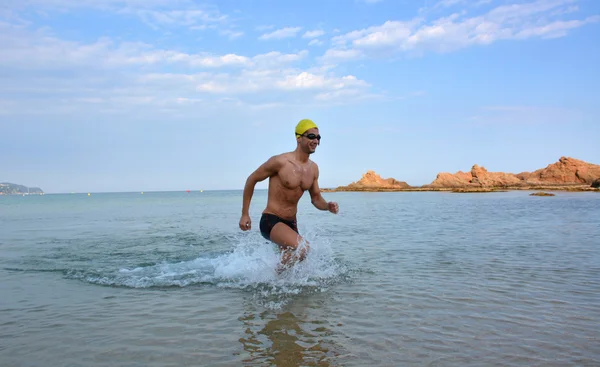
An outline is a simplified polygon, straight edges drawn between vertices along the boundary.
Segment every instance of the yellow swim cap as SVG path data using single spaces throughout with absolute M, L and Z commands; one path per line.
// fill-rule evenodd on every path
M 301 135 L 305 133 L 308 130 L 312 128 L 318 128 L 317 126 L 312 120 L 308 119 L 302 119 L 297 125 L 295 131 L 296 135 Z

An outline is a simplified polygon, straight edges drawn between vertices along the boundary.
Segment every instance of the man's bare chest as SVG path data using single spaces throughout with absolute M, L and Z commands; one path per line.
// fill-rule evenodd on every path
M 308 190 L 312 184 L 314 180 L 314 171 L 310 165 L 306 165 L 304 166 L 295 164 L 290 162 L 283 167 L 279 172 L 279 177 L 283 186 L 289 189 L 296 189 L 300 188 L 303 190 Z

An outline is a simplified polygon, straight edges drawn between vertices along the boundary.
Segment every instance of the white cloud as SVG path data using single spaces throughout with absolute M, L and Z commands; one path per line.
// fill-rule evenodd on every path
M 354 76 L 350 75 L 338 77 L 329 74 L 317 74 L 305 71 L 300 71 L 296 69 L 258 69 L 256 70 L 244 70 L 237 74 L 227 73 L 214 74 L 210 73 L 186 74 L 172 74 L 158 73 L 142 75 L 138 80 L 138 84 L 153 89 L 176 88 L 183 92 L 188 93 L 194 90 L 201 93 L 234 95 L 239 94 L 248 94 L 260 92 L 289 91 L 287 92 L 313 90 L 321 91 L 334 90 L 342 90 L 348 88 L 365 88 L 369 86 L 366 82 L 358 79 Z
M 215 55 L 207 53 L 191 54 L 174 50 L 157 49 L 148 44 L 127 42 L 117 43 L 108 38 L 102 38 L 92 43 L 84 44 L 60 39 L 42 31 L 30 31 L 24 26 L 5 23 L 0 22 L 0 47 L 3 51 L 0 55 L 0 65 L 17 69 L 68 70 L 78 67 L 91 68 L 154 67 L 169 65 L 184 66 L 194 68 L 249 67 L 278 67 L 301 60 L 309 54 L 307 50 L 292 54 L 285 54 L 275 51 L 250 57 L 232 53 L 221 55 Z
M 340 49 L 328 49 L 325 53 L 321 58 L 321 60 L 328 62 L 344 61 L 356 59 L 360 58 L 363 55 L 361 51 L 356 49 L 346 49 L 348 50 Z
M 524 29 L 515 34 L 515 38 L 525 39 L 533 37 L 554 38 L 566 36 L 568 32 L 567 31 L 571 29 L 578 28 L 588 23 L 596 22 L 600 21 L 600 16 L 592 16 L 583 20 L 557 21 L 546 25 Z
M 576 0 L 539 0 L 533 2 L 499 6 L 482 15 L 469 17 L 465 17 L 465 13 L 455 13 L 427 23 L 424 18 L 416 18 L 409 21 L 388 21 L 380 25 L 354 31 L 331 38 L 335 47 L 327 51 L 324 57 L 336 56 L 340 59 L 351 59 L 366 55 L 372 55 L 378 52 L 401 52 L 422 53 L 426 51 L 449 52 L 475 45 L 486 45 L 500 40 L 525 39 L 536 37 L 545 38 L 561 37 L 567 35 L 568 31 L 600 20 L 600 16 L 593 16 L 583 19 L 570 20 L 556 19 L 556 17 L 576 11 L 571 4 Z M 437 3 L 446 6 L 462 3 L 462 0 L 447 0 Z
M 295 37 L 297 34 L 303 28 L 299 27 L 286 27 L 274 31 L 269 33 L 266 33 L 260 36 L 259 39 L 262 40 L 278 39 L 289 38 Z
M 299 52 L 295 54 L 283 54 L 277 51 L 273 51 L 265 54 L 261 54 L 257 55 L 252 58 L 252 62 L 257 66 L 264 67 L 275 67 L 280 66 L 284 64 L 292 63 L 300 60 L 304 58 L 308 55 L 308 51 L 304 50 Z
M 155 29 L 174 27 L 184 27 L 194 30 L 214 29 L 230 21 L 229 17 L 219 11 L 217 7 L 204 4 L 200 5 L 188 0 L 85 0 L 4 0 L 3 8 L 16 12 L 25 10 L 40 13 L 46 16 L 51 11 L 71 12 L 89 8 L 99 11 L 110 12 L 121 15 L 138 17 L 145 23 Z
M 318 46 L 323 45 L 323 41 L 322 41 L 318 39 L 313 39 L 307 44 L 310 46 Z
M 226 36 L 230 39 L 236 39 L 243 36 L 245 32 L 241 31 L 236 31 L 232 30 L 228 29 L 230 30 L 224 30 L 220 32 L 220 34 Z
M 339 90 L 348 87 L 365 87 L 369 85 L 366 82 L 359 80 L 353 75 L 349 75 L 339 78 L 327 77 L 323 75 L 318 75 L 307 72 L 302 72 L 296 75 L 294 74 L 285 76 L 285 78 L 276 82 L 277 87 L 285 90 L 294 89 L 330 89 Z
M 99 9 L 118 9 L 126 7 L 141 8 L 149 8 L 167 6 L 181 6 L 190 3 L 186 0 L 75 0 L 3 0 L 5 8 L 20 9 L 34 8 L 46 10 L 51 9 L 65 10 L 88 7 Z
M 305 38 L 316 38 L 321 36 L 325 34 L 326 33 L 322 30 L 311 30 L 313 31 L 308 31 L 304 33 L 302 37 Z
M 353 88 L 345 88 L 336 90 L 320 92 L 315 96 L 315 100 L 322 104 L 327 106 L 332 105 L 343 105 L 351 103 L 358 103 L 364 101 L 384 101 L 399 100 L 403 98 L 392 98 L 383 94 L 371 93 L 363 89 Z
M 294 103 L 312 103 L 317 94 L 348 89 L 367 92 L 370 85 L 352 75 L 338 76 L 330 66 L 304 69 L 295 66 L 309 57 L 309 51 L 303 50 L 293 53 L 273 51 L 255 55 L 192 53 L 171 49 L 159 49 L 149 44 L 134 42 L 117 42 L 109 38 L 102 38 L 88 43 L 68 41 L 55 36 L 46 30 L 32 29 L 26 25 L 0 22 L 0 67 L 6 72 L 0 90 L 0 96 L 16 96 L 3 98 L 0 104 L 1 115 L 44 112 L 56 114 L 69 114 L 92 111 L 103 114 L 125 114 L 144 106 L 144 115 L 151 112 L 172 113 L 189 108 L 213 108 L 216 101 L 237 96 L 236 106 L 270 106 L 290 103 L 288 97 L 292 96 Z
M 232 54 L 228 54 L 221 56 L 211 56 L 191 55 L 183 53 L 174 53 L 170 55 L 170 51 L 166 51 L 164 61 L 168 63 L 171 62 L 183 62 L 191 66 L 208 67 L 236 66 L 242 66 L 247 65 L 251 62 L 248 57 Z
M 221 14 L 215 11 L 211 12 L 197 9 L 187 10 L 171 10 L 167 11 L 149 10 L 140 10 L 124 9 L 122 13 L 132 12 L 136 14 L 144 21 L 151 25 L 164 25 L 169 26 L 174 25 L 188 27 L 192 27 L 201 24 L 219 23 L 227 19 L 227 16 Z
M 0 35 L 0 46 L 4 51 L 0 56 L 0 65 L 12 67 L 18 69 L 37 69 L 44 70 L 67 69 L 74 67 L 88 67 L 113 68 L 145 65 L 178 64 L 199 68 L 211 68 L 229 66 L 246 66 L 253 62 L 249 57 L 232 54 L 221 55 L 217 56 L 208 54 L 189 54 L 172 50 L 153 49 L 150 45 L 139 43 L 124 43 L 117 44 L 107 38 L 103 38 L 91 44 L 83 44 L 63 40 L 49 36 L 23 33 L 16 35 L 14 31 L 11 37 Z M 4 28 L 0 26 L 0 31 Z
M 303 105 L 340 98 L 340 103 L 350 103 L 349 96 L 357 100 L 364 94 L 368 94 L 369 84 L 351 75 L 339 77 L 330 73 L 313 71 L 309 72 L 291 68 L 278 69 L 244 69 L 234 73 L 223 73 L 206 72 L 185 74 L 160 72 L 135 75 L 115 75 L 103 74 L 95 77 L 81 76 L 66 79 L 58 76 L 41 79 L 33 77 L 8 80 L 0 88 L 0 93 L 6 95 L 31 94 L 28 98 L 6 98 L 0 101 L 0 114 L 4 115 L 97 113 L 102 114 L 129 114 L 150 116 L 154 113 L 184 113 L 194 115 L 200 113 L 197 109 L 213 109 L 225 103 L 232 106 L 248 108 L 267 108 L 297 103 Z
M 473 0 L 441 0 L 431 6 L 426 6 L 418 10 L 421 13 L 430 9 L 434 11 L 437 11 L 452 7 L 459 6 L 459 5 L 467 7 L 475 8 L 486 4 L 490 4 L 493 0 L 477 0 L 479 1 Z

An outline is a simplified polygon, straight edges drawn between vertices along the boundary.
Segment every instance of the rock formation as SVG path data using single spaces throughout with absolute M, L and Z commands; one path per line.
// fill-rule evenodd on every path
M 544 168 L 537 170 L 530 174 L 524 173 L 519 174 L 529 184 L 586 184 L 591 185 L 595 179 L 600 178 L 600 165 L 591 164 L 580 160 L 568 157 L 561 157 L 558 162 L 551 164 Z
M 429 185 L 425 185 L 426 187 L 439 188 L 479 187 L 495 187 L 518 186 L 524 184 L 515 174 L 500 172 L 490 172 L 484 167 L 474 164 L 470 172 L 467 173 L 460 171 L 454 174 L 444 172 L 438 174 L 435 180 Z
M 365 174 L 362 175 L 361 179 L 346 186 L 341 186 L 335 189 L 337 191 L 379 191 L 390 190 L 407 189 L 412 187 L 405 182 L 399 181 L 393 178 L 387 178 L 386 180 L 372 170 L 368 170 Z
M 591 164 L 580 160 L 568 157 L 561 157 L 558 162 L 551 164 L 544 168 L 531 172 L 522 172 L 517 174 L 501 172 L 490 172 L 484 167 L 474 164 L 469 172 L 459 171 L 453 174 L 446 172 L 439 173 L 431 184 L 418 187 L 411 186 L 404 182 L 391 178 L 384 179 L 372 170 L 367 171 L 360 180 L 345 186 L 341 186 L 335 189 L 323 189 L 327 191 L 411 191 L 447 190 L 451 189 L 456 192 L 492 192 L 504 189 L 525 189 L 546 186 L 561 189 L 578 191 L 593 190 L 593 187 L 600 188 L 600 165 Z
M 534 192 L 536 193 L 531 193 L 530 196 L 554 196 L 556 195 L 552 193 L 542 192 Z
M 423 187 L 440 188 L 473 187 L 512 187 L 542 185 L 564 185 L 591 184 L 596 178 L 600 178 L 600 165 L 591 164 L 583 161 L 568 157 L 561 157 L 558 162 L 551 164 L 544 168 L 531 172 L 522 172 L 517 174 L 500 172 L 490 172 L 476 164 L 474 165 L 469 173 L 459 171 L 455 174 L 445 173 L 438 174 L 435 180 L 429 185 Z
M 515 176 L 514 174 L 501 172 L 488 172 L 484 167 L 480 167 L 475 164 L 472 169 L 471 172 L 472 177 L 471 182 L 473 184 L 477 184 L 483 187 L 502 187 L 506 186 L 519 185 L 522 183 L 520 179 Z
M 457 173 L 453 174 L 445 172 L 439 173 L 436 178 L 431 184 L 425 186 L 432 187 L 455 188 L 469 186 L 472 179 L 472 175 L 471 172 L 466 172 L 458 171 Z

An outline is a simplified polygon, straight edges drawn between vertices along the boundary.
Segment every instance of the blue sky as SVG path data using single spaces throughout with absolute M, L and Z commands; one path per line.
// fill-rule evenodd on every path
M 596 0 L 337 0 L 301 1 L 73 0 L 4 0 L 0 14 L 0 180 L 41 187 L 47 192 L 61 192 L 241 189 L 247 176 L 270 156 L 295 149 L 294 126 L 300 119 L 311 118 L 319 125 L 323 141 L 312 158 L 320 165 L 320 187 L 333 187 L 357 181 L 368 170 L 416 185 L 431 183 L 439 172 L 467 171 L 476 163 L 491 171 L 530 172 L 568 156 L 600 164 L 600 102 L 600 3 Z

